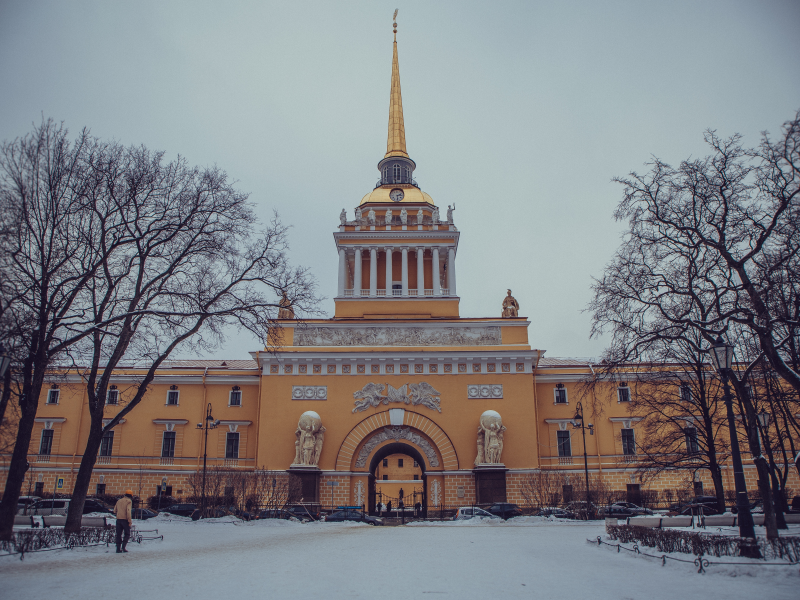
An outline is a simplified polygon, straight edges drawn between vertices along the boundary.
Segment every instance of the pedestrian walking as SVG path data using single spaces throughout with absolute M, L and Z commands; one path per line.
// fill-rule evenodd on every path
M 132 490 L 126 490 L 125 495 L 117 501 L 114 509 L 114 513 L 116 517 L 116 553 L 128 552 L 126 548 L 130 535 L 130 530 L 132 523 L 132 500 L 133 494 Z

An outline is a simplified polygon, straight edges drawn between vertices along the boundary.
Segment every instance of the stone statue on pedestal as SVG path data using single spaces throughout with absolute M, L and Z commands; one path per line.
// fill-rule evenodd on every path
M 295 433 L 296 437 L 295 446 L 296 451 L 293 466 L 318 466 L 319 461 L 324 441 L 324 433 L 327 429 L 321 425 L 321 418 L 315 411 L 306 411 L 301 416 Z
M 453 203 L 452 208 L 449 204 L 448 206 L 447 215 L 447 223 L 452 224 L 453 222 L 453 212 L 455 208 L 455 206 Z
M 491 410 L 487 410 L 480 416 L 480 425 L 477 434 L 477 448 L 478 452 L 474 463 L 476 467 L 483 464 L 501 464 L 501 458 L 503 447 L 504 432 L 506 428 L 502 423 L 502 418 L 498 412 Z
M 407 225 L 408 214 L 406 209 L 402 207 L 400 214 L 400 218 L 402 226 L 403 225 Z
M 391 209 L 387 209 L 385 215 L 385 224 L 387 225 L 391 225 L 392 219 L 392 211 Z
M 417 213 L 417 225 L 422 225 L 423 223 L 424 214 L 422 208 L 420 208 Z
M 515 298 L 511 295 L 511 291 L 509 288 L 507 291 L 507 297 L 503 301 L 502 305 L 503 311 L 502 309 L 502 318 L 518 317 L 519 305 Z
M 282 294 L 282 297 L 279 303 L 279 308 L 278 319 L 294 319 L 295 317 L 294 311 L 291 303 L 287 296 L 285 290 Z
M 346 225 L 347 217 L 346 212 L 347 211 L 343 208 L 340 214 L 340 225 L 342 226 Z
M 370 225 L 374 226 L 376 222 L 376 214 L 374 210 L 375 209 L 370 209 L 368 213 L 368 221 Z
M 438 207 L 434 208 L 432 218 L 434 224 L 438 224 L 440 220 L 440 215 Z

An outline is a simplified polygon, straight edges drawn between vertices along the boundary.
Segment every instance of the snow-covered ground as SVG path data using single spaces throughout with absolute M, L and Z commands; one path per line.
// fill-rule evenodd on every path
M 707 574 L 698 574 L 694 565 L 662 562 L 586 542 L 604 534 L 603 523 L 557 522 L 534 518 L 517 519 L 508 524 L 493 520 L 418 524 L 402 527 L 376 527 L 360 524 L 318 523 L 302 524 L 275 520 L 244 523 L 228 518 L 197 522 L 161 517 L 135 524 L 142 529 L 158 529 L 164 540 L 129 544 L 129 554 L 116 554 L 111 546 L 27 554 L 23 562 L 17 557 L 0 557 L 0 599 L 101 597 L 118 599 L 163 598 L 237 598 L 359 598 L 404 599 L 448 596 L 452 598 L 621 599 L 665 599 L 707 597 L 728 599 L 766 597 L 772 600 L 800 598 L 800 575 L 797 567 L 709 566 Z

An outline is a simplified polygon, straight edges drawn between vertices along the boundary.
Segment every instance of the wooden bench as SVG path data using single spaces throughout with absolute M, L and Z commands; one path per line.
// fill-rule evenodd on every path
M 666 517 L 662 519 L 661 527 L 688 527 L 692 526 L 693 522 L 693 516 L 676 516 L 674 517 Z
M 33 527 L 37 526 L 35 521 L 34 521 L 32 516 L 28 515 L 15 515 L 14 526 Z
M 662 527 L 662 521 L 667 519 L 663 519 L 660 517 L 651 517 L 633 517 L 627 519 L 627 524 L 632 525 L 645 527 L 658 528 Z
M 82 517 L 81 523 L 81 527 L 97 527 L 104 528 L 108 527 L 106 517 Z M 43 516 L 42 521 L 43 527 L 62 527 L 65 525 L 67 517 L 59 515 L 54 515 L 50 516 Z
M 703 522 L 705 526 L 732 527 L 736 525 L 736 516 L 732 515 L 714 515 L 710 516 L 703 517 Z

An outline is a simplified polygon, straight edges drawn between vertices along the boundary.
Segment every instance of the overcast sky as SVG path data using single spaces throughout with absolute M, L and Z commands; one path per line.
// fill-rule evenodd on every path
M 610 178 L 641 170 L 652 154 L 675 164 L 686 157 L 705 155 L 702 132 L 709 127 L 726 136 L 738 132 L 754 145 L 763 129 L 775 133 L 800 107 L 800 1 L 458 2 L 204 2 L 0 1 L 0 139 L 25 135 L 42 116 L 63 120 L 73 133 L 88 126 L 95 135 L 185 156 L 190 163 L 223 167 L 266 218 L 275 208 L 291 229 L 292 261 L 310 267 L 326 300 L 322 308 L 332 317 L 338 260 L 332 235 L 344 206 L 349 214 L 380 177 L 376 167 L 386 148 L 392 44 L 391 16 L 398 6 L 398 43 L 408 152 L 417 164 L 416 179 L 440 207 L 456 202 L 455 222 L 462 234 L 456 265 L 462 317 L 499 317 L 506 288 L 511 288 L 530 324 L 530 344 L 552 356 L 597 356 L 605 340 L 590 339 L 589 288 L 619 244 L 624 225 L 611 219 L 623 189 Z M 216 356 L 243 359 L 260 345 L 247 334 L 234 334 Z

